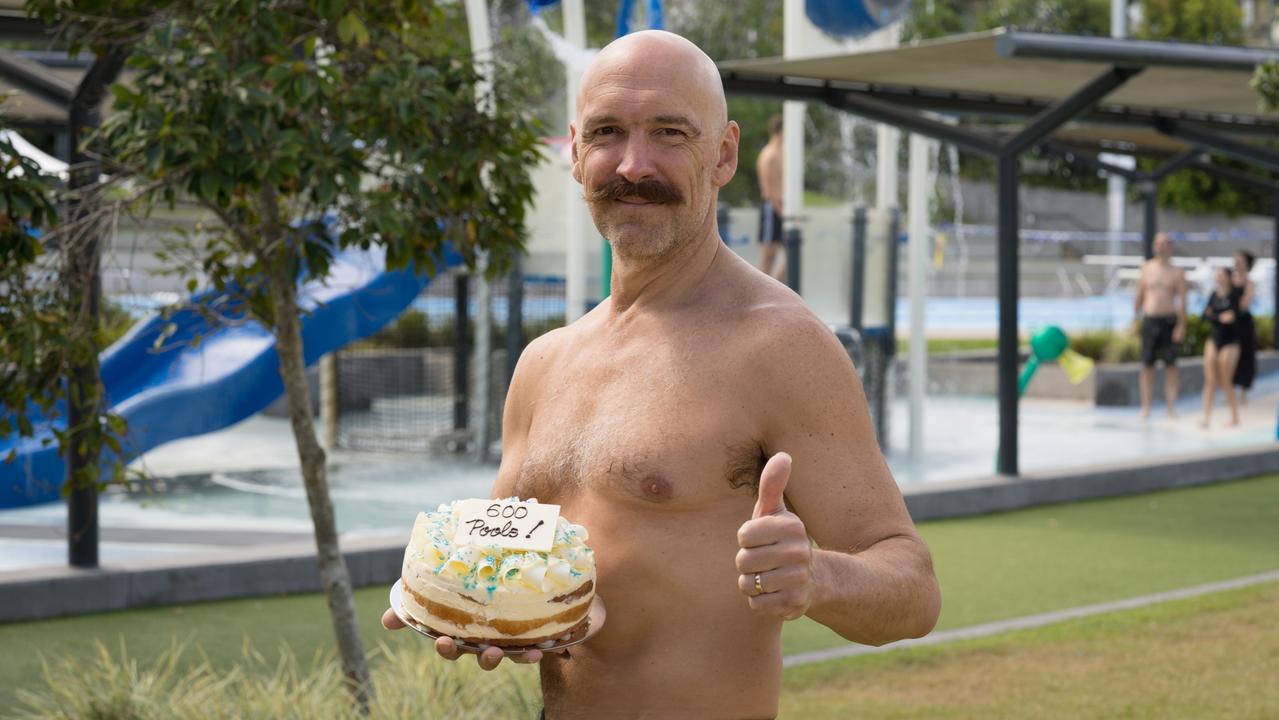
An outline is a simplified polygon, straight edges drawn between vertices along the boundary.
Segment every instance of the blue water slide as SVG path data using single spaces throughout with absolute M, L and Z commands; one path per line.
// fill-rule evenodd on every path
M 826 33 L 839 38 L 857 38 L 868 34 L 901 20 L 909 9 L 910 4 L 909 0 L 805 0 L 805 12 L 811 22 Z
M 193 309 L 184 309 L 166 318 L 157 314 L 140 322 L 101 356 L 101 373 L 109 407 L 129 421 L 123 449 L 126 461 L 167 442 L 223 429 L 260 412 L 283 393 L 274 336 L 258 322 L 214 323 Z M 303 282 L 299 295 L 305 358 L 307 365 L 351 342 L 371 335 L 406 309 L 429 282 L 429 276 L 409 270 L 387 271 L 381 250 L 339 252 L 325 280 Z M 0 438 L 0 509 L 56 501 L 65 475 L 65 463 L 58 453 L 49 421 L 37 421 L 35 438 Z M 226 297 L 211 291 L 195 295 L 191 302 L 215 308 Z M 452 267 L 462 261 L 452 250 L 446 251 L 436 267 Z M 157 350 L 156 341 L 170 323 L 174 331 Z M 16 447 L 17 457 L 9 464 L 2 460 Z M 224 314 L 235 315 L 234 309 L 218 308 Z

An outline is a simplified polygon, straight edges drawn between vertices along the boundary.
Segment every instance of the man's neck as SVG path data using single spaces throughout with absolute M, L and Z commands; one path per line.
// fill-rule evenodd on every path
M 610 315 L 619 316 L 637 307 L 650 307 L 677 302 L 685 297 L 699 285 L 713 263 L 721 245 L 716 226 L 712 223 L 709 232 L 689 240 L 664 257 L 649 260 L 639 259 L 628 259 L 615 255 L 612 270 L 610 294 Z

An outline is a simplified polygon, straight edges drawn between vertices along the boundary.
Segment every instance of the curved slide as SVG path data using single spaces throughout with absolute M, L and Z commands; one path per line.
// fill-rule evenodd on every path
M 166 442 L 223 429 L 263 410 L 284 392 L 273 335 L 257 322 L 216 326 L 196 311 L 187 308 L 166 319 L 156 315 L 140 322 L 101 356 L 101 373 L 109 406 L 129 422 L 123 450 L 127 461 Z M 373 333 L 404 311 L 429 282 L 429 277 L 408 270 L 387 272 L 381 251 L 338 253 L 325 280 L 305 282 L 299 293 L 305 359 L 308 366 L 326 354 Z M 58 454 L 51 427 L 46 420 L 33 438 L 0 438 L 0 509 L 56 501 L 65 476 L 65 462 Z M 215 304 L 222 296 L 211 291 L 193 296 L 193 303 Z M 171 322 L 177 329 L 160 350 L 154 349 L 157 338 Z M 440 268 L 460 264 L 461 257 L 447 250 Z M 16 447 L 17 455 L 12 463 L 3 460 Z M 114 459 L 104 457 L 104 467 Z

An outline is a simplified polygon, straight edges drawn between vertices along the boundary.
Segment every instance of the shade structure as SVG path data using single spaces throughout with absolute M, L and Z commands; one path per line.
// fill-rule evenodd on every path
M 996 158 L 998 171 L 999 365 L 1000 448 L 996 471 L 1017 475 L 1017 432 L 1018 162 L 1021 152 L 1051 142 L 1100 150 L 1171 155 L 1171 159 L 1142 179 L 1147 203 L 1146 245 L 1153 230 L 1154 189 L 1162 177 L 1177 168 L 1202 162 L 1201 151 L 1210 151 L 1279 172 L 1279 153 L 1257 144 L 1257 138 L 1279 138 L 1279 114 L 1263 111 L 1250 82 L 1257 64 L 1279 57 L 1275 50 L 1048 34 L 999 29 L 894 48 L 799 59 L 761 59 L 720 63 L 726 91 L 772 98 L 816 101 Z M 933 115 L 980 117 L 984 127 L 956 126 Z M 991 128 L 1011 120 L 1025 120 L 1021 126 Z

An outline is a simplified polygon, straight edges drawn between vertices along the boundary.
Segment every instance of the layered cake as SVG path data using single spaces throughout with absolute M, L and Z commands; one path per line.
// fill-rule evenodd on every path
M 454 533 L 458 520 L 457 503 L 449 503 L 432 512 L 418 513 L 405 556 L 402 571 L 402 606 L 405 613 L 428 630 L 470 643 L 505 647 L 541 645 L 545 647 L 580 636 L 587 628 L 589 611 L 595 592 L 595 565 L 586 529 L 559 516 L 551 551 L 519 550 L 490 545 L 454 543 Z

